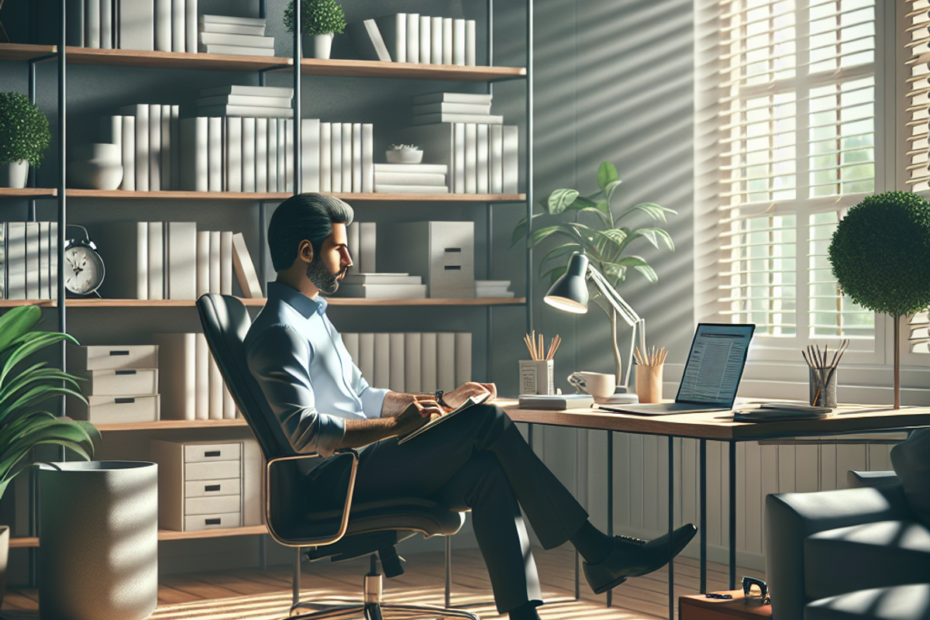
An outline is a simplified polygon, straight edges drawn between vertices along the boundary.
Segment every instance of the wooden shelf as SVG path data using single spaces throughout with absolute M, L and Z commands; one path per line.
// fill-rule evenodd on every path
M 476 298 L 454 299 L 429 298 L 425 299 L 378 299 L 344 298 L 328 298 L 329 305 L 336 306 L 476 306 L 499 305 L 516 305 L 525 303 L 525 298 Z M 86 299 L 68 299 L 67 306 L 72 308 L 81 307 L 139 307 L 152 308 L 175 307 L 195 307 L 195 300 L 147 300 L 125 299 L 104 299 L 88 298 Z M 266 299 L 259 299 L 239 298 L 245 306 L 264 306 Z M 25 305 L 30 302 L 16 301 L 15 305 Z M 53 302 L 39 302 L 44 304 Z
M 156 68 L 200 70 L 233 71 L 257 71 L 285 65 L 292 65 L 291 58 L 275 57 L 226 55 L 194 53 L 113 49 L 99 49 L 67 46 L 66 51 L 67 64 Z
M 66 193 L 69 198 L 144 200 L 154 199 L 169 200 L 225 200 L 254 202 L 259 201 L 282 201 L 292 196 L 291 192 L 208 192 L 186 191 L 150 191 L 146 192 L 115 190 L 66 189 Z M 329 194 L 344 200 L 374 202 L 394 202 L 398 201 L 415 202 L 520 202 L 526 199 L 525 194 L 387 194 L 365 193 L 342 193 L 338 192 Z
M 0 46 L 0 61 L 24 61 L 50 54 L 57 53 L 57 46 L 7 43 L 2 43 Z
M 178 540 L 212 538 L 221 537 L 251 535 L 263 535 L 268 533 L 267 527 L 262 525 L 235 528 L 213 529 L 198 531 L 190 531 L 158 530 L 158 540 Z M 39 539 L 35 537 L 11 537 L 9 541 L 10 548 L 26 548 L 39 546 Z
M 0 198 L 49 198 L 57 196 L 57 189 L 53 188 L 26 188 L 22 189 L 10 188 L 0 188 Z
M 117 431 L 175 430 L 183 430 L 203 428 L 214 429 L 218 428 L 245 427 L 248 423 L 242 418 L 234 419 L 210 420 L 161 420 L 153 422 L 118 423 L 94 424 L 100 432 Z
M 29 305 L 38 305 L 42 307 L 57 307 L 57 301 L 53 300 L 18 300 L 0 299 L 0 309 L 5 308 L 11 308 Z
M 11 536 L 9 540 L 9 548 L 24 548 L 39 547 L 39 541 L 38 537 L 13 537 Z
M 440 65 L 336 59 L 323 60 L 304 57 L 301 61 L 301 74 L 306 75 L 363 77 L 463 81 L 482 81 L 516 79 L 527 75 L 524 67 L 503 67 Z

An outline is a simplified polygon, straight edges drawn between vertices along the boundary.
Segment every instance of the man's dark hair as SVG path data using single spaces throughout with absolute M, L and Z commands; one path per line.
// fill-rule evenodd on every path
M 304 193 L 289 198 L 278 206 L 271 219 L 268 231 L 268 243 L 274 270 L 278 272 L 285 270 L 292 266 L 297 256 L 299 243 L 307 239 L 312 245 L 315 257 L 320 255 L 323 242 L 332 234 L 332 224 L 339 223 L 349 225 L 353 221 L 354 213 L 352 207 L 340 199 L 317 193 Z

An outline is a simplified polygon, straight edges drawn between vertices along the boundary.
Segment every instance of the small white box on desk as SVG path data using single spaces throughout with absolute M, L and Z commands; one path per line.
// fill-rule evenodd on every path
M 474 222 L 438 221 L 423 221 L 379 226 L 378 265 L 380 270 L 386 272 L 404 272 L 422 277 L 424 283 L 428 285 L 428 295 L 432 298 L 475 298 L 474 257 Z
M 158 369 L 116 369 L 114 370 L 77 370 L 72 373 L 85 380 L 81 383 L 81 391 L 86 396 L 131 396 L 154 395 L 158 394 Z
M 67 397 L 67 415 L 76 420 L 82 420 L 97 424 L 154 422 L 159 420 L 160 399 L 157 394 L 145 396 L 87 396 L 87 404 L 74 397 Z
M 158 368 L 158 345 L 141 345 L 121 346 L 93 345 L 91 346 L 67 346 L 67 364 L 69 371 L 78 370 L 96 370 Z

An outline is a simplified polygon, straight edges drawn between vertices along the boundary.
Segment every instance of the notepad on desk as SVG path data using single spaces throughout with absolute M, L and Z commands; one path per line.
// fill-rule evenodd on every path
M 756 409 L 734 411 L 734 421 L 753 422 L 822 419 L 832 416 L 835 410 L 833 408 L 812 406 L 795 403 L 770 402 L 772 403 L 763 403 Z
M 569 409 L 590 408 L 594 403 L 593 397 L 587 394 L 556 394 L 554 395 L 521 395 L 519 398 L 519 408 L 526 409 L 563 410 Z

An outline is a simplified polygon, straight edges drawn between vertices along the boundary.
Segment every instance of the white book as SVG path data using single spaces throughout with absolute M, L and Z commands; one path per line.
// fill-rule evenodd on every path
M 359 237 L 360 226 L 358 222 L 354 222 L 346 228 L 347 238 L 347 249 L 354 264 L 348 269 L 348 274 L 358 274 L 362 271 L 360 269 L 361 263 L 361 257 L 359 251 L 360 242 Z
M 267 120 L 267 140 L 268 144 L 267 159 L 267 187 L 269 192 L 278 192 L 283 191 L 283 187 L 280 183 L 278 173 L 278 154 L 279 150 L 278 141 L 278 119 L 271 118 Z
M 419 35 L 420 17 L 418 13 L 407 13 L 407 18 L 406 39 L 407 45 L 406 62 L 411 63 L 419 63 L 420 40 Z
M 286 191 L 291 192 L 295 191 L 295 174 L 294 127 L 295 125 L 293 120 L 284 120 L 285 140 L 284 144 L 285 148 L 285 169 Z
M 259 25 L 238 24 L 230 23 L 202 22 L 199 25 L 199 32 L 225 33 L 230 34 L 239 34 L 255 36 L 264 36 L 266 28 L 265 24 Z M 198 20 L 194 19 L 193 21 L 196 29 Z
M 40 299 L 40 227 L 39 222 L 26 222 L 26 299 L 35 300 Z
M 101 35 L 100 30 L 100 2 L 97 0 L 84 0 L 84 47 L 91 48 L 99 48 Z
M 115 47 L 113 44 L 113 0 L 98 0 L 100 6 L 99 10 L 100 16 L 100 40 L 99 44 L 100 48 L 111 49 Z
M 210 240 L 209 247 L 209 292 L 213 294 L 220 294 L 221 276 L 220 243 L 221 236 L 219 231 L 209 231 Z
M 390 377 L 388 387 L 391 390 L 400 393 L 406 393 L 405 364 L 405 333 L 391 333 L 389 336 L 389 358 Z
M 490 114 L 491 110 L 491 103 L 466 103 L 444 102 L 429 103 L 414 105 L 411 110 L 415 116 L 430 114 L 465 114 L 481 116 L 486 116 Z
M 254 48 L 265 48 L 274 49 L 274 38 L 270 37 L 241 34 L 207 32 L 205 31 L 200 33 L 200 42 L 203 44 L 211 44 L 235 46 Z
M 136 153 L 136 120 L 134 116 L 128 115 L 122 115 L 122 130 L 121 161 L 123 168 L 123 174 L 120 189 L 127 191 L 135 191 L 136 165 L 135 159 Z
M 247 117 L 242 119 L 241 164 L 241 170 L 242 192 L 255 192 L 255 165 L 256 155 L 255 151 L 256 141 L 256 118 Z
M 135 116 L 135 191 L 149 191 L 149 138 L 150 134 L 149 121 L 149 107 L 146 103 L 121 107 L 121 114 Z
M 237 410 L 233 396 L 225 384 L 223 386 L 223 406 L 222 415 L 223 419 L 235 419 L 237 416 Z
M 262 298 L 263 294 L 257 274 L 242 233 L 235 233 L 232 238 L 233 250 L 233 263 L 238 282 L 244 298 Z
M 233 233 L 230 231 L 222 231 L 220 235 L 220 294 L 225 295 L 232 295 L 233 285 L 233 270 L 232 243 Z
M 375 350 L 375 335 L 372 333 L 360 333 L 358 347 L 358 360 L 357 365 L 363 377 L 371 384 L 374 380 Z
M 413 96 L 412 101 L 414 105 L 421 105 L 433 103 L 458 103 L 478 105 L 481 104 L 490 105 L 493 98 L 491 94 L 458 93 L 454 92 L 433 92 Z
M 404 365 L 405 393 L 422 393 L 421 378 L 421 333 L 406 333 L 404 336 Z
M 197 17 L 198 13 L 198 0 L 185 0 L 185 51 L 189 53 L 196 53 L 198 49 L 197 41 L 198 35 Z
M 332 123 L 331 134 L 331 182 L 332 192 L 343 192 L 342 177 L 342 123 Z
M 420 174 L 439 174 L 444 175 L 448 174 L 449 166 L 444 164 L 398 164 L 376 163 L 374 166 L 374 171 L 376 175 L 383 173 Z M 448 151 L 449 144 L 445 145 Z
M 453 23 L 453 64 L 456 65 L 464 66 L 466 61 L 466 25 L 464 19 L 455 19 Z
M 164 254 L 165 242 L 164 227 L 163 222 L 148 222 L 148 268 L 147 272 L 148 292 L 148 299 L 155 300 L 160 300 L 165 298 L 164 292 L 165 270 L 166 263 Z
M 352 192 L 362 192 L 362 123 L 352 123 Z
M 456 389 L 455 378 L 455 334 L 450 332 L 437 333 L 437 359 L 438 363 L 437 374 L 438 389 L 449 391 Z
M 489 191 L 493 194 L 499 194 L 503 193 L 503 167 L 502 163 L 503 155 L 503 125 L 489 125 Z
M 430 39 L 431 43 L 430 64 L 442 64 L 443 44 L 443 17 L 431 17 L 431 26 Z
M 152 342 L 158 346 L 159 369 L 158 378 L 158 388 L 163 402 L 162 419 L 174 419 L 193 420 L 197 419 L 197 391 L 196 376 L 197 354 L 196 333 L 156 333 L 152 335 Z
M 426 299 L 427 285 L 421 284 L 387 285 L 375 284 L 353 285 L 340 285 L 339 291 L 341 297 L 376 299 Z
M 472 334 L 469 332 L 456 332 L 454 348 L 455 356 L 455 370 L 454 383 L 456 387 L 460 386 L 472 380 Z
M 39 230 L 39 273 L 38 271 L 39 286 L 38 299 L 51 299 L 49 277 L 50 249 L 49 242 L 50 222 L 45 221 L 38 222 Z
M 349 23 L 346 27 L 346 31 L 359 57 L 364 60 L 391 62 L 391 55 L 380 33 L 377 23 L 373 18 L 361 21 Z
M 94 229 L 94 240 L 99 245 L 102 257 L 106 265 L 106 276 L 100 290 L 101 295 L 108 298 L 148 299 L 149 222 L 108 222 Z M 55 240 L 49 245 L 57 250 L 57 221 L 53 223 L 50 233 Z M 57 276 L 57 251 L 51 256 L 50 269 Z
M 50 274 L 50 299 L 58 299 L 59 277 L 59 263 L 58 250 L 59 246 L 58 231 L 58 222 L 52 221 L 50 227 L 50 262 L 49 266 Z
M 169 161 L 170 167 L 170 177 L 169 186 L 165 189 L 174 190 L 179 190 L 181 165 L 180 162 L 180 105 L 170 105 L 170 123 L 171 145 Z
M 177 147 L 172 143 L 171 110 L 171 105 L 163 105 L 161 112 L 161 132 L 160 171 L 160 190 L 165 191 L 173 189 L 171 182 L 171 151 Z
M 196 360 L 195 363 L 195 393 L 196 397 L 195 414 L 195 419 L 200 420 L 210 419 L 210 354 L 207 342 L 203 333 L 198 333 L 194 335 L 196 344 L 195 349 Z
M 342 333 L 341 335 L 344 345 L 349 356 L 353 361 L 353 363 L 357 362 L 359 347 L 359 334 L 355 333 Z
M 466 20 L 465 25 L 465 66 L 476 66 L 476 20 Z
M 353 169 L 353 136 L 351 123 L 342 123 L 342 162 L 341 166 L 342 174 L 342 191 L 347 193 L 353 191 L 352 183 Z
M 180 150 L 181 168 L 180 189 L 190 191 L 208 191 L 209 171 L 208 117 L 197 117 L 195 118 L 186 118 L 180 121 L 181 129 L 181 139 Z
M 373 222 L 359 223 L 359 273 L 376 273 L 377 237 L 377 225 Z
M 374 147 L 373 124 L 365 122 L 362 126 L 362 192 L 369 193 L 374 191 Z
M 204 14 L 200 16 L 199 21 L 202 24 L 212 23 L 229 24 L 260 26 L 264 27 L 266 23 L 266 18 L 258 18 L 238 17 L 223 15 Z
M 233 192 L 242 192 L 242 118 L 234 117 L 229 117 L 225 119 L 226 129 L 225 151 L 226 171 L 225 169 L 226 183 L 226 191 Z
M 274 57 L 274 48 L 269 48 L 251 47 L 241 46 L 210 44 L 205 45 L 201 44 L 200 51 L 211 54 L 246 56 L 251 56 Z
M 177 52 L 196 51 L 186 49 L 186 4 L 185 0 L 171 0 L 171 51 Z
M 328 192 L 332 191 L 332 148 L 331 144 L 332 127 L 332 123 L 321 123 L 320 128 L 320 192 Z
M 391 379 L 390 333 L 376 333 L 374 336 L 374 372 L 373 379 L 369 378 L 373 387 L 382 388 L 386 389 L 390 387 Z
M 6 285 L 7 293 L 6 298 L 12 300 L 26 300 L 26 222 L 7 222 L 6 251 L 7 274 Z
M 518 126 L 514 125 L 512 126 L 508 125 L 503 127 L 503 136 L 502 179 L 503 193 L 508 194 L 514 194 L 518 193 L 519 158 L 519 139 Z
M 197 222 L 166 222 L 166 258 L 165 262 L 167 266 L 167 299 L 184 300 L 196 300 L 196 262 L 197 240 Z
M 467 165 L 466 152 L 466 125 L 463 123 L 454 123 L 454 152 L 455 152 L 453 181 L 454 187 L 454 193 L 466 193 L 466 169 Z
M 449 194 L 447 186 L 407 185 L 401 185 L 381 184 L 376 182 L 374 189 L 374 193 L 397 194 Z
M 375 172 L 375 183 L 381 185 L 399 185 L 422 186 L 440 186 L 445 187 L 446 181 L 446 174 L 427 173 L 385 172 Z
M 155 50 L 154 41 L 154 3 L 150 0 L 118 0 L 118 20 L 119 48 L 123 49 L 144 50 L 150 51 Z
M 420 365 L 421 370 L 420 389 L 423 393 L 432 393 L 438 389 L 437 362 L 437 333 L 421 333 L 421 340 Z
M 279 108 L 292 108 L 292 97 L 279 97 L 264 95 L 247 95 L 227 94 L 225 95 L 215 95 L 196 98 L 196 103 L 198 107 L 231 105 Z
M 381 17 L 375 19 L 384 42 L 394 62 L 408 62 L 407 55 L 407 38 L 406 33 L 407 17 L 407 13 L 398 13 Z
M 301 119 L 301 146 L 302 192 L 320 192 L 320 164 L 319 160 L 320 150 L 320 119 Z
M 289 108 L 266 107 L 262 106 L 217 105 L 214 106 L 203 106 L 198 109 L 198 114 L 205 116 L 229 116 L 242 117 L 247 116 L 251 117 L 278 118 L 293 118 L 293 109 Z
M 431 26 L 432 18 L 421 14 L 419 26 L 419 62 L 423 64 L 432 64 L 431 57 L 432 44 L 431 39 Z
M 222 85 L 198 90 L 198 96 L 205 97 L 227 95 L 237 95 L 255 97 L 264 97 L 293 99 L 295 89 L 287 87 L 253 86 L 235 85 Z
M 345 276 L 342 282 L 344 284 L 422 284 L 422 280 L 421 276 L 406 274 L 365 273 L 360 273 L 356 274 L 349 274 Z
M 278 179 L 278 191 L 283 192 L 287 191 L 286 167 L 286 150 L 287 142 L 285 133 L 286 129 L 285 119 L 278 119 L 277 126 L 277 146 L 277 163 L 278 169 L 277 173 Z
M 196 294 L 198 298 L 203 295 L 210 293 L 210 231 L 198 231 L 197 236 L 197 267 Z
M 485 115 L 473 114 L 447 113 L 431 113 L 412 116 L 411 125 L 418 125 L 449 122 L 478 123 L 491 124 L 499 124 L 503 123 L 503 116 L 486 114 Z
M 154 24 L 155 32 L 155 50 L 160 51 L 171 51 L 171 43 L 172 39 L 171 34 L 172 27 L 171 18 L 172 14 L 171 7 L 171 0 L 154 0 L 155 20 Z
M 224 190 L 223 179 L 224 174 L 223 169 L 223 119 L 218 117 L 210 117 L 208 121 L 208 190 L 211 192 L 220 192 Z
M 442 65 L 453 65 L 453 35 L 454 31 L 453 20 L 452 18 L 443 18 L 442 35 Z
M 489 165 L 488 161 L 489 125 L 483 124 L 476 125 L 477 131 L 476 156 L 476 181 L 477 185 L 476 192 L 480 194 L 487 194 L 489 191 Z
M 269 189 L 268 180 L 268 119 L 262 118 L 255 119 L 256 127 L 255 132 L 256 136 L 255 147 L 255 167 L 254 171 L 255 181 L 255 191 L 261 193 L 275 190 Z
M 161 149 L 162 127 L 162 106 L 158 104 L 149 104 L 149 191 L 161 191 Z
M 210 396 L 209 411 L 209 419 L 224 419 L 224 394 L 225 385 L 220 370 L 211 352 L 209 356 L 209 392 Z M 201 333 L 197 336 L 203 336 Z

